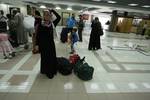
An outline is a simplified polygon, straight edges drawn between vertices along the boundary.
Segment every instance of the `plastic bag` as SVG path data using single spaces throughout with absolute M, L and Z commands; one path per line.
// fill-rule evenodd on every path
M 30 16 L 26 16 L 28 17 L 25 17 L 23 23 L 25 28 L 28 29 L 33 29 L 34 27 L 34 21 L 35 21 L 34 17 Z

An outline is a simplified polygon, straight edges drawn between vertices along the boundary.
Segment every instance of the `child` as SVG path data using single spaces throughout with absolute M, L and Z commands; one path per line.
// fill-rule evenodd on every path
M 7 19 L 8 18 L 4 17 L 4 12 L 2 11 L 0 11 L 0 53 L 3 53 L 4 57 L 4 59 L 7 59 L 9 57 L 13 57 L 14 55 L 13 50 L 14 50 L 12 46 L 8 40 L 8 37 L 9 39 L 7 32 L 6 34 L 7 30 Z
M 15 56 L 15 53 L 13 48 L 8 40 L 8 35 L 5 33 L 0 33 L 0 52 L 2 52 L 4 56 L 4 59 L 10 58 Z
M 75 49 L 74 46 L 77 41 L 78 41 L 78 37 L 76 33 L 77 32 L 77 28 L 73 28 L 71 33 L 70 38 L 71 42 L 70 40 L 71 44 L 71 53 L 70 51 L 71 54 L 75 53 Z

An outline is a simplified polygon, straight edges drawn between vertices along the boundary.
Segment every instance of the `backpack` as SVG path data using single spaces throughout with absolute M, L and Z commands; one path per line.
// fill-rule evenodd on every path
M 73 66 L 72 65 L 69 61 L 69 60 L 63 57 L 59 57 L 57 58 L 58 66 L 57 64 L 58 70 L 58 72 L 62 74 L 63 75 L 68 75 L 72 73 Z
M 76 65 L 75 63 L 74 71 L 75 75 L 82 80 L 87 81 L 92 79 L 93 78 L 94 68 L 91 66 L 86 62 L 85 61 L 85 57 L 77 61 Z

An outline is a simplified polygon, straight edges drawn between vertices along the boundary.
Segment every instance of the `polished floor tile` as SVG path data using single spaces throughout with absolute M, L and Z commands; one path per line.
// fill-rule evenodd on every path
M 14 75 L 7 81 L 11 84 L 9 85 L 23 85 L 24 81 L 25 83 L 28 77 L 28 75 Z
M 4 97 L 3 100 L 25 100 L 27 96 L 27 94 L 17 93 L 8 93 L 7 96 Z
M 91 94 L 92 93 L 88 94 L 89 100 L 108 100 L 107 97 L 108 96 L 104 93 L 97 93 Z
M 68 95 L 68 100 L 89 100 L 88 97 L 88 95 L 87 94 L 79 93 L 81 94 L 72 93 L 74 94 L 70 93 Z
M 1 74 L 0 74 L 0 79 L 5 75 Z
M 150 74 L 149 70 L 150 60 L 150 56 L 147 56 L 141 53 L 136 51 L 134 47 L 137 45 L 143 45 L 149 46 L 150 40 L 140 40 L 137 36 L 133 34 L 129 34 L 105 32 L 105 35 L 101 37 L 102 50 L 92 51 L 88 51 L 89 34 L 84 33 L 83 40 L 82 44 L 81 41 L 75 45 L 76 52 L 83 58 L 85 55 L 85 62 L 94 67 L 93 79 L 89 81 L 84 81 L 80 79 L 73 73 L 67 76 L 64 76 L 58 73 L 53 79 L 48 79 L 46 76 L 39 73 L 40 69 L 40 54 L 32 55 L 31 50 L 25 51 L 19 51 L 13 59 L 3 60 L 0 56 L 0 100 L 15 100 L 17 97 L 17 100 L 60 100 L 58 99 L 67 100 L 126 100 L 149 100 L 150 90 Z M 61 56 L 69 58 L 70 47 L 68 44 L 64 44 L 57 40 L 56 39 L 55 45 L 56 43 L 56 48 L 57 56 L 61 57 Z M 119 47 L 119 49 L 111 49 L 107 46 L 115 47 Z M 126 46 L 128 48 L 122 48 Z
M 31 93 L 29 94 L 28 94 L 27 98 L 24 100 L 48 100 L 48 94 L 46 93 Z
M 61 93 L 63 94 L 59 93 L 55 94 L 54 93 L 50 93 L 48 96 L 48 100 L 68 100 L 68 98 L 69 98 L 67 93 Z M 74 98 L 70 99 L 73 100 L 73 99 Z
M 34 65 L 38 62 L 39 58 L 39 55 L 33 55 L 31 58 L 30 57 L 26 63 L 23 64 L 25 65 L 22 65 L 22 66 L 19 70 L 27 71 L 26 70 L 32 71 L 34 69 Z

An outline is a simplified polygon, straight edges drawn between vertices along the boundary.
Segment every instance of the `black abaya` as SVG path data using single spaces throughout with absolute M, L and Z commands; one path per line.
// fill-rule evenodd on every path
M 93 21 L 91 26 L 92 28 L 90 36 L 89 45 L 88 49 L 90 50 L 94 50 L 101 49 L 100 39 L 101 31 L 102 33 L 101 29 L 102 31 L 101 24 L 102 23 Z
M 56 75 L 57 69 L 57 65 L 56 52 L 54 40 L 53 35 L 53 27 L 51 23 L 49 26 L 46 26 L 42 24 L 41 23 L 38 27 L 37 36 L 37 43 L 39 46 L 39 48 L 41 56 L 41 68 L 40 72 L 43 74 L 45 74 L 50 78 L 52 78 L 55 73 Z M 56 26 L 60 20 L 61 18 L 54 10 L 53 12 L 57 18 L 55 19 L 57 20 L 53 21 L 53 24 Z

